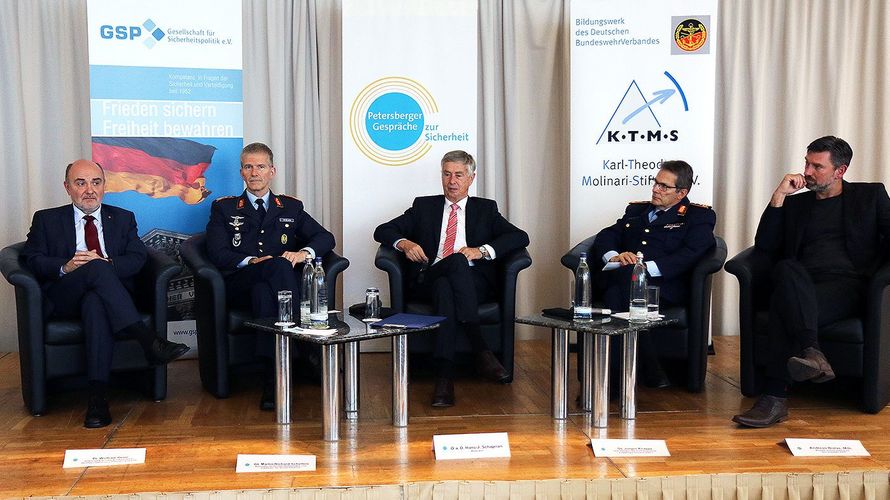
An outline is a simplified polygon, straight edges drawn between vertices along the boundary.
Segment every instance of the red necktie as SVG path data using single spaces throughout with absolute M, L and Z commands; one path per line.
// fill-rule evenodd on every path
M 85 220 L 85 225 L 84 230 L 86 243 L 88 250 L 91 250 L 101 257 L 104 257 L 99 243 L 98 232 L 94 222 L 95 218 L 91 215 L 86 215 L 82 218 Z
M 457 212 L 459 205 L 455 203 L 451 205 L 451 212 L 450 212 L 446 229 L 446 235 L 443 250 L 443 258 L 447 257 L 454 253 L 454 247 L 456 238 L 457 226 Z

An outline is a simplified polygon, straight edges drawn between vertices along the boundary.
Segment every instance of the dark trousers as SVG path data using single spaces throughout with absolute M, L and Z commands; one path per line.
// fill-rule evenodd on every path
M 612 311 L 625 312 L 629 310 L 631 277 L 634 266 L 626 265 L 617 269 L 595 273 L 596 278 L 594 284 L 600 291 L 603 303 Z M 647 330 L 638 335 L 638 363 L 641 370 L 645 371 L 650 369 L 655 370 L 660 368 L 657 352 L 651 331 Z M 659 299 L 659 309 L 680 305 L 678 302 L 662 295 Z M 662 279 L 649 277 L 648 286 L 660 286 Z M 613 348 L 613 359 L 616 359 L 619 350 Z M 579 348 L 583 349 L 583 340 L 579 340 Z
M 253 316 L 257 318 L 278 317 L 278 302 L 277 293 L 281 290 L 290 290 L 292 294 L 294 313 L 295 317 L 299 317 L 299 307 L 301 291 L 301 281 L 303 265 L 298 265 L 295 269 L 289 261 L 282 257 L 276 257 L 254 264 L 250 264 L 225 277 L 226 286 L 227 304 L 243 304 L 249 299 Z M 259 335 L 256 341 L 256 355 L 266 358 L 272 358 L 274 354 L 274 335 Z
M 811 347 L 819 349 L 817 333 L 820 327 L 861 314 L 864 301 L 866 281 L 862 278 L 828 274 L 812 275 L 798 260 L 780 260 L 773 268 L 773 290 L 770 301 L 769 325 L 769 346 L 770 356 L 767 368 L 767 376 L 771 379 L 783 381 L 787 384 L 791 382 L 787 367 L 788 357 L 799 355 L 802 350 Z
M 82 322 L 87 359 L 88 381 L 108 382 L 111 367 L 115 334 L 140 320 L 140 316 L 132 300 L 130 292 L 115 273 L 111 263 L 99 260 L 94 260 L 65 275 L 47 287 L 45 294 L 49 303 L 50 317 L 65 318 L 80 318 Z
M 442 362 L 453 362 L 457 337 L 459 330 L 470 336 L 470 343 L 478 349 L 486 348 L 479 331 L 478 305 L 482 302 L 487 301 L 492 293 L 492 286 L 483 274 L 470 265 L 464 254 L 455 253 L 431 266 L 420 274 L 409 290 L 411 297 L 426 301 L 432 301 L 436 314 L 447 318 L 439 325 L 433 357 Z

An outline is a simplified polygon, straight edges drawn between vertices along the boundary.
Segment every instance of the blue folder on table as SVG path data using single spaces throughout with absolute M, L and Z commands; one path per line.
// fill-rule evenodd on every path
M 404 313 L 398 313 L 371 324 L 371 326 L 381 328 L 424 328 L 444 321 L 447 318 L 440 316 L 434 316 L 414 314 Z

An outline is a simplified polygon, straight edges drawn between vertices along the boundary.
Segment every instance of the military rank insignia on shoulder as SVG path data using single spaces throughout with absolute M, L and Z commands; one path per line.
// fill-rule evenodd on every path
M 649 204 L 650 202 L 650 200 L 642 200 L 638 201 L 631 201 L 630 204 Z
M 707 209 L 709 210 L 712 209 L 712 206 L 703 204 L 695 203 L 691 203 L 690 201 L 690 205 L 693 206 L 700 208 Z

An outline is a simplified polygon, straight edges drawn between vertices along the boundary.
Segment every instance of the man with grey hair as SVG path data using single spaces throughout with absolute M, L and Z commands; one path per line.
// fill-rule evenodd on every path
M 404 254 L 411 264 L 408 270 L 408 295 L 432 301 L 437 313 L 447 318 L 438 329 L 434 354 L 437 376 L 432 402 L 433 407 L 454 406 L 454 353 L 458 333 L 466 335 L 476 354 L 476 369 L 482 376 L 505 384 L 510 376 L 491 351 L 480 331 L 477 305 L 494 295 L 496 274 L 495 258 L 528 246 L 528 235 L 506 220 L 499 212 L 496 201 L 467 195 L 475 177 L 476 164 L 471 154 L 459 150 L 446 153 L 441 161 L 442 195 L 417 197 L 405 213 L 379 226 L 374 233 L 375 241 L 385 245 L 391 245 Z

